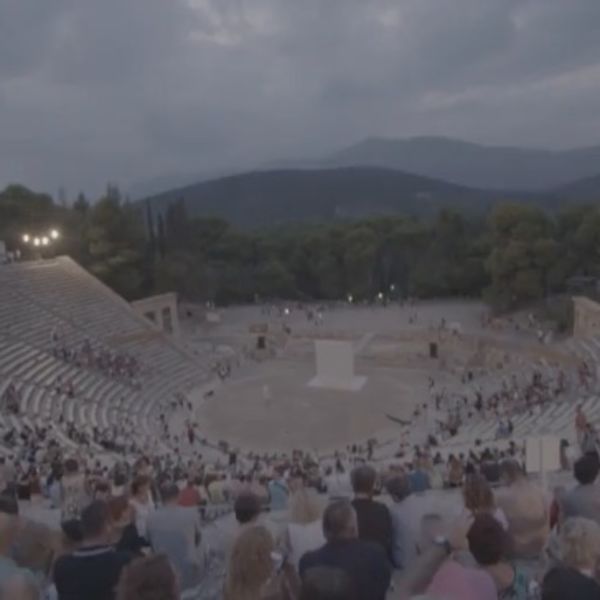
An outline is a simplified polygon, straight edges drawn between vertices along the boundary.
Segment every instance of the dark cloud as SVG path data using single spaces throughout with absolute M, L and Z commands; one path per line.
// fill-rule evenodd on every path
M 107 180 L 129 182 L 173 172 L 202 172 L 247 166 L 290 156 L 316 156 L 369 135 L 405 136 L 423 134 L 443 134 L 492 143 L 572 147 L 600 142 L 600 2 L 593 0 L 223 0 L 0 0 L 0 185 L 17 180 L 52 192 L 64 184 L 73 195 L 80 187 L 97 194 Z

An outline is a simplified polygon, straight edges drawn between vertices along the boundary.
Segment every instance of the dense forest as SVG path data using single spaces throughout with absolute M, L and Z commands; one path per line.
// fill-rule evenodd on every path
M 407 296 L 428 297 L 459 296 L 482 297 L 497 310 L 511 309 L 564 290 L 572 276 L 600 276 L 600 209 L 595 206 L 573 206 L 551 215 L 534 206 L 515 203 L 496 206 L 486 218 L 468 216 L 445 209 L 428 221 L 396 216 L 287 226 L 257 231 L 240 230 L 217 218 L 189 217 L 183 202 L 172 202 L 163 214 L 153 214 L 148 204 L 133 204 L 122 198 L 117 187 L 109 186 L 104 197 L 91 204 L 82 194 L 69 208 L 55 203 L 50 196 L 33 192 L 21 186 L 10 186 L 0 193 L 0 239 L 5 241 L 9 250 L 20 249 L 26 258 L 40 251 L 22 242 L 23 233 L 35 234 L 50 227 L 60 228 L 62 235 L 56 244 L 43 250 L 45 256 L 68 254 L 129 300 L 172 289 L 188 300 L 214 301 L 220 304 L 251 301 L 258 298 L 341 299 L 351 295 L 356 301 L 374 299 L 380 292 L 389 297 Z

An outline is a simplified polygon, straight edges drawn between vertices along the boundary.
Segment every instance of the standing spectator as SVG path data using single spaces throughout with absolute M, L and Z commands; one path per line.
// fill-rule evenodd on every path
M 205 536 L 212 551 L 220 555 L 224 560 L 228 559 L 235 540 L 244 529 L 257 525 L 263 525 L 277 537 L 272 525 L 263 515 L 263 507 L 258 497 L 253 494 L 246 493 L 237 497 L 234 504 L 234 514 L 213 522 L 204 529 Z
M 169 559 L 174 567 L 179 579 L 182 590 L 187 590 L 197 585 L 201 579 L 203 563 L 200 547 L 201 536 L 198 512 L 193 508 L 187 508 L 178 505 L 179 490 L 175 484 L 168 483 L 162 487 L 161 492 L 163 506 L 149 516 L 147 524 L 147 532 L 148 540 L 156 553 L 164 553 Z
M 599 449 L 600 443 L 597 432 L 595 428 L 591 423 L 587 423 L 584 430 L 582 439 L 581 444 L 581 450 L 582 454 L 590 454 L 596 457 L 597 460 L 600 460 Z
M 275 544 L 272 536 L 266 528 L 261 526 L 256 526 L 245 529 L 239 536 L 234 544 L 228 566 L 223 599 L 228 600 L 295 600 L 298 589 L 298 582 L 296 578 L 294 569 L 275 553 Z
M 108 505 L 102 501 L 94 501 L 81 512 L 81 525 L 83 536 L 83 542 L 80 548 L 57 559 L 54 569 L 54 580 L 59 600 L 113 600 L 115 588 L 122 569 L 131 559 L 131 554 L 118 551 L 110 544 L 112 535 Z
M 463 486 L 463 498 L 466 511 L 470 513 L 474 517 L 479 514 L 490 514 L 496 519 L 505 530 L 508 529 L 508 522 L 502 509 L 497 507 L 492 489 L 486 479 L 479 475 L 475 474 L 470 474 L 465 478 L 465 482 Z
M 108 501 L 113 533 L 113 541 L 117 550 L 125 551 L 135 555 L 140 555 L 148 545 L 144 539 L 139 536 L 134 520 L 134 512 L 132 507 L 125 496 L 118 496 Z
M 582 405 L 580 404 L 576 407 L 575 424 L 575 428 L 577 440 L 580 445 L 582 444 L 584 435 L 588 425 L 588 421 L 582 409 Z
M 535 600 L 537 596 L 538 586 L 524 571 L 507 560 L 510 547 L 510 540 L 507 533 L 495 517 L 489 513 L 477 514 L 468 533 L 469 549 L 479 566 L 491 576 L 496 586 L 499 600 Z
M 383 504 L 373 500 L 377 475 L 375 470 L 371 466 L 364 465 L 356 468 L 352 471 L 351 478 L 354 495 L 352 504 L 357 514 L 359 538 L 364 541 L 371 541 L 380 544 L 389 560 L 392 561 L 392 542 L 393 538 L 391 517 L 388 508 Z
M 505 486 L 498 491 L 496 498 L 498 506 L 503 510 L 508 522 L 508 531 L 513 540 L 513 553 L 515 558 L 528 559 L 537 558 L 541 553 L 549 534 L 548 512 L 544 494 L 540 487 L 527 479 L 519 464 L 514 459 L 507 459 L 501 463 L 501 478 Z
M 575 488 L 563 495 L 560 504 L 560 511 L 564 520 L 570 517 L 583 517 L 594 520 L 600 524 L 600 488 L 596 483 L 597 476 L 600 471 L 600 463 L 595 454 L 585 454 L 575 462 L 573 472 L 578 484 Z
M 302 580 L 309 570 L 316 567 L 325 567 L 341 569 L 350 577 L 356 590 L 357 600 L 384 600 L 390 583 L 391 573 L 385 552 L 380 544 L 359 540 L 357 516 L 352 504 L 346 501 L 335 501 L 328 506 L 323 517 L 323 530 L 326 541 L 325 546 L 306 554 L 300 559 L 299 570 Z
M 149 557 L 136 559 L 123 569 L 119 581 L 116 600 L 179 600 L 179 594 L 176 576 L 166 556 L 160 554 Z
M 133 481 L 131 485 L 131 493 L 130 502 L 135 512 L 135 522 L 138 533 L 141 537 L 146 538 L 147 534 L 147 521 L 149 516 L 155 509 L 151 493 L 151 481 L 149 477 L 145 475 L 138 475 Z
M 64 473 L 61 479 L 61 519 L 63 523 L 79 519 L 80 514 L 88 499 L 86 491 L 86 487 L 85 476 L 79 470 L 79 463 L 74 459 L 67 459 L 64 465 Z
M 321 500 L 313 489 L 302 487 L 293 493 L 290 499 L 290 519 L 286 528 L 284 544 L 289 552 L 289 561 L 297 569 L 301 557 L 307 552 L 317 549 L 325 543 L 322 527 L 322 518 L 323 508 Z
M 387 490 L 391 497 L 393 504 L 389 511 L 391 516 L 393 533 L 392 552 L 392 561 L 395 568 L 404 570 L 412 563 L 416 555 L 417 548 L 416 539 L 416 529 L 415 524 L 420 522 L 422 511 L 420 507 L 421 502 L 411 491 L 409 480 L 404 474 L 393 478 L 387 482 Z
M 322 567 L 315 567 L 310 569 L 305 573 L 300 594 L 300 600 L 357 600 L 357 593 L 351 578 L 341 569 Z

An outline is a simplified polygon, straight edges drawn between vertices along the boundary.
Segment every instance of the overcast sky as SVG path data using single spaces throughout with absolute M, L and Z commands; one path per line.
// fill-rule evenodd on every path
M 55 194 L 61 184 L 73 195 L 81 188 L 95 195 L 109 179 L 122 185 L 163 175 L 228 169 L 285 158 L 316 157 L 370 135 L 398 137 L 436 133 L 480 142 L 549 147 L 567 147 L 600 143 L 600 0 L 0 0 L 0 187 L 15 181 Z

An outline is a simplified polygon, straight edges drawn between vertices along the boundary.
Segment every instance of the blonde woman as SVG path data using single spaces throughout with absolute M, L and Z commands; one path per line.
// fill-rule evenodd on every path
M 282 544 L 288 556 L 289 563 L 298 569 L 299 561 L 303 554 L 321 547 L 325 542 L 322 526 L 323 503 L 316 492 L 309 488 L 301 487 L 292 494 L 289 504 L 289 522 L 285 530 Z
M 227 570 L 223 600 L 295 600 L 297 596 L 299 585 L 294 569 L 287 563 L 280 560 L 281 556 L 275 552 L 275 543 L 269 531 L 264 526 L 255 526 L 243 530 L 237 538 L 233 546 Z

